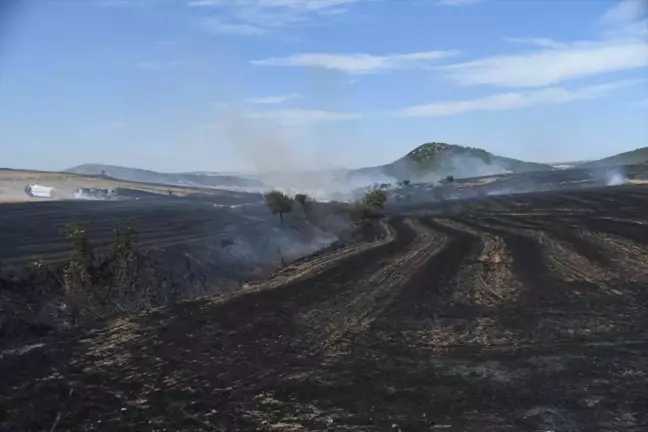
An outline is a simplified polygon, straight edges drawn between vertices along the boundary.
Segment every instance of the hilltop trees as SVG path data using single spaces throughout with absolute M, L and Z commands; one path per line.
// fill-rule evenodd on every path
M 266 205 L 272 213 L 274 215 L 279 213 L 280 220 L 283 225 L 283 215 L 292 211 L 293 207 L 293 200 L 287 195 L 280 191 L 271 191 L 265 195 L 265 201 Z

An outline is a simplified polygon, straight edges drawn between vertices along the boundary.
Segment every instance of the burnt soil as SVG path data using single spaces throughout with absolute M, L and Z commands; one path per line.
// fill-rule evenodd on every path
M 248 286 L 236 294 L 189 302 L 149 314 L 117 318 L 88 331 L 50 336 L 27 348 L 3 353 L 0 359 L 0 428 L 9 431 L 296 431 L 307 430 L 332 431 L 635 431 L 648 429 L 648 186 L 620 187 L 501 196 L 396 215 L 385 221 L 385 239 L 327 253 L 283 270 L 267 281 Z

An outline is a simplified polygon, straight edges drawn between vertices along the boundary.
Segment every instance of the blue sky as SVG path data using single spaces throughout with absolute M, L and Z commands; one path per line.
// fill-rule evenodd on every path
M 648 145 L 648 6 L 645 0 L 241 0 L 30 0 L 0 11 L 0 166 L 58 170 L 89 161 L 168 171 L 208 170 L 223 171 L 366 166 L 389 162 L 424 142 L 439 141 L 480 147 L 504 156 L 544 162 L 596 158 Z

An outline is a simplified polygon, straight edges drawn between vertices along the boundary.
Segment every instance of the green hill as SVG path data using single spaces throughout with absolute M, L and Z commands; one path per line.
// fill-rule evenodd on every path
M 353 170 L 347 175 L 351 177 L 370 176 L 386 176 L 397 179 L 409 179 L 413 181 L 433 181 L 452 174 L 456 179 L 517 172 L 552 170 L 551 166 L 538 163 L 527 162 L 495 155 L 482 149 L 437 142 L 423 144 L 395 162 L 382 166 Z
M 648 147 L 644 147 L 633 150 L 617 154 L 609 157 L 594 161 L 584 163 L 577 165 L 580 167 L 589 167 L 610 166 L 633 165 L 648 163 Z

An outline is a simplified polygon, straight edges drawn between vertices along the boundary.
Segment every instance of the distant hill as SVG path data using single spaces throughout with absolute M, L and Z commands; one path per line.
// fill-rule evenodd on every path
M 635 165 L 648 163 L 648 147 L 643 147 L 631 151 L 625 152 L 598 160 L 577 165 L 580 167 L 593 167 L 610 166 L 631 165 Z
M 246 188 L 261 189 L 267 187 L 264 183 L 257 179 L 231 175 L 226 175 L 195 173 L 162 173 L 143 169 L 97 164 L 84 164 L 66 170 L 65 172 L 84 175 L 103 176 L 115 179 L 138 182 L 178 186 L 184 186 L 214 188 Z
M 421 145 L 393 163 L 376 167 L 364 168 L 349 171 L 346 177 L 350 179 L 368 177 L 387 177 L 400 180 L 408 179 L 412 181 L 434 181 L 452 174 L 456 179 L 517 172 L 548 170 L 553 169 L 550 165 L 520 161 L 515 159 L 497 156 L 481 149 L 443 143 L 432 142 Z

